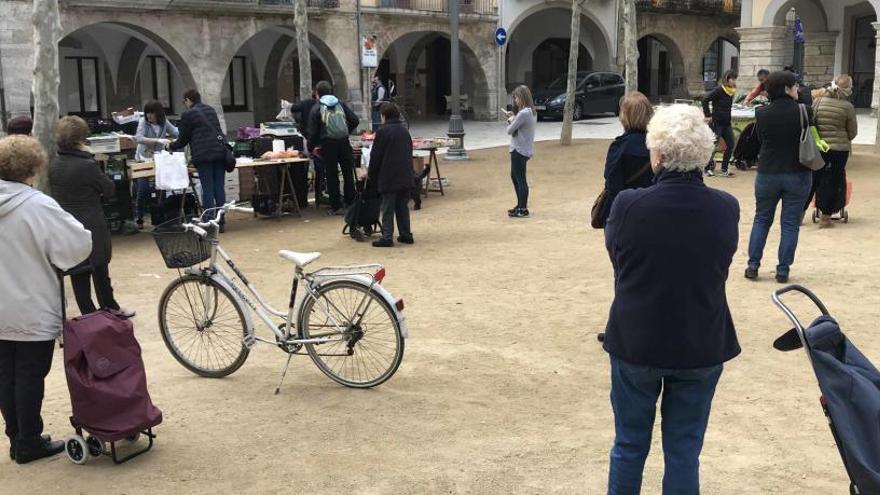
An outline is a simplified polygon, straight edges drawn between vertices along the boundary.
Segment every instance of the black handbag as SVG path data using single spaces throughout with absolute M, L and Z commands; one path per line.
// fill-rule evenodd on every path
M 208 127 L 213 127 L 217 134 L 216 138 L 224 151 L 225 151 L 224 166 L 227 173 L 230 173 L 234 171 L 236 166 L 236 159 L 234 153 L 234 148 L 228 142 L 219 127 L 214 127 L 208 120 L 202 111 L 198 107 L 193 107 L 200 116 L 204 123 L 208 125 Z

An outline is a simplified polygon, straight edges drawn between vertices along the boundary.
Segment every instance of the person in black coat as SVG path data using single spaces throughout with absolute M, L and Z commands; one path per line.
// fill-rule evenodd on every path
M 726 145 L 721 166 L 721 177 L 731 177 L 735 174 L 729 171 L 729 164 L 735 145 L 732 123 L 732 112 L 733 100 L 736 93 L 738 73 L 732 70 L 728 70 L 723 75 L 721 84 L 705 95 L 702 104 L 704 115 L 711 128 L 717 136 L 723 139 Z M 706 176 L 713 176 L 715 164 L 714 160 L 711 156 L 706 167 Z
M 620 100 L 620 119 L 625 132 L 614 140 L 608 149 L 604 171 L 606 196 L 601 215 L 603 226 L 607 219 L 616 196 L 625 189 L 649 187 L 653 182 L 654 175 L 651 169 L 649 152 L 646 146 L 646 129 L 653 113 L 653 107 L 645 95 L 639 92 L 632 92 Z
M 215 110 L 202 102 L 200 94 L 195 90 L 187 90 L 184 95 L 184 104 L 188 109 L 182 114 L 179 129 L 179 135 L 176 141 L 172 142 L 169 146 L 172 151 L 182 151 L 188 144 L 190 148 L 191 162 L 195 165 L 198 172 L 202 191 L 202 207 L 208 209 L 223 206 L 226 202 L 225 183 L 227 150 L 218 138 L 222 133 L 217 114 Z M 225 231 L 225 227 L 221 223 L 221 232 Z
M 113 181 L 103 172 L 91 153 L 85 150 L 89 129 L 85 121 L 79 117 L 69 116 L 59 120 L 56 131 L 56 141 L 59 156 L 52 160 L 49 170 L 49 180 L 52 196 L 62 208 L 79 221 L 92 234 L 92 250 L 87 263 L 91 268 L 91 274 L 87 269 L 70 276 L 76 300 L 81 314 L 85 315 L 101 309 L 116 310 L 133 317 L 135 312 L 122 309 L 115 299 L 109 273 L 109 265 L 112 255 L 111 235 L 103 210 L 103 200 L 113 196 L 115 187 Z M 94 305 L 91 295 L 92 281 L 99 306 Z
M 332 94 L 332 87 L 327 81 L 321 81 L 316 85 L 315 90 L 319 100 L 319 104 L 313 106 L 308 119 L 308 138 L 312 146 L 321 147 L 321 160 L 325 168 L 328 192 L 330 199 L 329 215 L 344 215 L 344 206 L 350 205 L 354 200 L 355 193 L 354 172 L 354 158 L 348 135 L 335 137 L 330 135 L 327 125 L 323 120 L 323 115 L 333 111 L 340 105 L 343 112 L 349 134 L 355 131 L 360 122 L 356 114 L 345 104 Z M 341 169 L 343 177 L 343 197 L 340 199 L 339 181 L 338 177 Z
M 640 493 L 642 472 L 650 447 L 656 408 L 662 391 L 663 448 L 666 459 L 662 493 L 699 494 L 699 459 L 714 394 L 724 363 L 741 353 L 726 296 L 726 280 L 738 243 L 739 204 L 731 194 L 705 186 L 702 176 L 703 165 L 714 149 L 714 136 L 698 109 L 684 104 L 660 108 L 649 125 L 647 141 L 657 182 L 652 187 L 622 191 L 615 200 L 605 228 L 606 246 L 613 266 L 615 291 L 603 346 L 611 358 L 611 394 L 616 434 L 611 456 L 608 493 Z
M 392 103 L 384 103 L 380 108 L 382 125 L 376 135 L 370 155 L 370 163 L 368 171 L 368 181 L 376 186 L 382 198 L 382 238 L 372 243 L 377 247 L 393 247 L 394 221 L 396 217 L 399 233 L 398 242 L 413 245 L 414 240 L 410 227 L 410 220 L 408 204 L 414 178 L 412 162 L 412 139 L 406 127 L 402 124 L 398 107 Z
M 798 103 L 800 97 L 799 88 L 795 75 L 785 70 L 771 73 L 767 82 L 767 89 L 771 104 L 758 109 L 756 113 L 756 134 L 761 146 L 759 157 L 758 172 L 755 183 L 756 212 L 749 243 L 749 260 L 744 277 L 754 280 L 758 278 L 763 253 L 778 204 L 783 203 L 780 215 L 781 236 L 776 273 L 776 282 L 787 283 L 797 247 L 801 221 L 804 213 L 803 208 L 811 191 L 812 181 L 812 172 L 800 164 L 801 104 L 806 111 L 808 120 L 813 119 L 811 106 Z

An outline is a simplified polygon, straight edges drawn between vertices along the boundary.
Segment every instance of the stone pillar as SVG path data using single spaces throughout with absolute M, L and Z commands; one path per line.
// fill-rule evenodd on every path
M 832 32 L 808 32 L 805 34 L 804 51 L 804 65 L 803 76 L 804 84 L 811 86 L 819 86 L 829 82 L 834 78 L 835 47 L 839 32 L 834 31 Z
M 770 70 L 780 70 L 791 63 L 790 55 L 787 59 L 787 46 L 790 45 L 789 32 L 785 27 L 773 26 L 771 27 L 760 27 L 740 28 L 736 29 L 740 36 L 739 85 L 749 90 L 757 84 L 756 73 L 763 68 Z
M 880 118 L 880 111 L 878 111 L 880 102 L 880 22 L 874 22 L 872 25 L 876 32 L 877 44 L 875 58 L 875 73 L 874 84 L 871 108 L 874 109 L 876 115 Z M 878 135 L 878 140 L 880 140 L 880 135 Z
M 2 57 L 2 87 L 4 92 L 5 108 L 7 113 L 6 117 L 10 118 L 20 115 L 31 115 L 31 93 L 34 61 L 33 30 L 30 20 L 33 6 L 31 2 L 23 1 L 10 1 L 2 0 L 0 4 L 0 57 Z

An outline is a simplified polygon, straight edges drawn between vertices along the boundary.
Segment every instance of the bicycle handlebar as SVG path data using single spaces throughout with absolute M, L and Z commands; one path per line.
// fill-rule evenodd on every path
M 219 228 L 220 222 L 227 211 L 234 211 L 249 214 L 253 214 L 254 208 L 236 205 L 233 201 L 222 206 L 208 209 L 203 212 L 202 217 L 196 219 L 194 218 L 192 223 L 184 223 L 183 227 L 194 232 L 201 237 L 207 237 L 209 232 L 204 230 L 213 227 Z M 200 221 L 206 214 L 213 211 L 217 211 L 215 218 L 206 222 Z

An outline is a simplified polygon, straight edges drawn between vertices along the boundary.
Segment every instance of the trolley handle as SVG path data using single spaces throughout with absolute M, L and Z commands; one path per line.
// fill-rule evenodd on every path
M 787 309 L 787 306 L 781 302 L 781 296 L 790 292 L 799 292 L 809 298 L 817 307 L 824 316 L 831 316 L 827 308 L 821 300 L 810 290 L 800 285 L 789 285 L 789 286 L 776 290 L 772 297 L 773 301 L 781 308 Z

